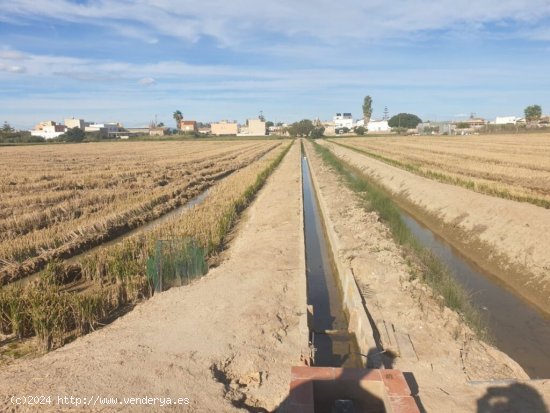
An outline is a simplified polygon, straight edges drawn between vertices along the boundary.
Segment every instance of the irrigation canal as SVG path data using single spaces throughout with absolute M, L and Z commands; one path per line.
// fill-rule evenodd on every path
M 406 212 L 400 209 L 401 218 L 417 239 L 446 265 L 455 279 L 468 293 L 474 306 L 480 310 L 494 345 L 513 359 L 534 379 L 550 379 L 550 318 L 540 312 L 497 279 L 484 271 L 461 254 L 453 247 Z M 311 178 L 307 159 L 302 155 L 302 169 L 308 300 L 308 304 L 313 306 L 314 311 L 310 327 L 313 342 L 316 349 L 315 364 L 321 366 L 330 366 L 361 367 L 361 360 L 355 355 L 358 351 L 353 334 L 347 333 L 347 319 L 342 309 L 341 296 L 336 280 L 331 252 L 326 240 L 323 224 Z
M 336 271 L 332 262 L 330 249 L 326 239 L 322 219 L 310 174 L 307 158 L 302 155 L 302 177 L 305 244 L 306 256 L 307 298 L 308 305 L 313 306 L 313 314 L 309 323 L 311 341 L 315 348 L 314 365 L 322 367 L 364 367 L 354 335 L 348 332 L 348 320 L 343 308 L 341 295 L 336 278 Z
M 433 252 L 450 270 L 456 281 L 470 294 L 472 303 L 482 312 L 494 345 L 519 363 L 531 378 L 550 378 L 550 320 L 492 277 L 486 274 L 477 266 L 465 258 L 453 247 L 405 212 L 401 211 L 401 217 L 409 229 L 422 244 Z

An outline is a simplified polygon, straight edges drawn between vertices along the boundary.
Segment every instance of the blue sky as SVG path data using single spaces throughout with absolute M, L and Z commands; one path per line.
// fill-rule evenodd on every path
M 374 117 L 381 117 L 386 105 L 390 113 L 411 112 L 426 120 L 456 119 L 474 113 L 491 119 L 498 115 L 521 115 L 526 105 L 540 104 L 546 114 L 550 111 L 550 0 L 485 0 L 441 0 L 434 2 L 415 0 L 355 0 L 331 1 L 279 0 L 265 3 L 249 0 L 70 0 L 0 0 L 0 119 L 20 128 L 29 128 L 42 119 L 60 120 L 73 116 L 96 122 L 119 121 L 128 126 L 144 126 L 155 118 L 172 126 L 172 112 L 179 108 L 186 118 L 207 121 L 226 119 L 244 120 L 262 113 L 270 120 L 291 122 L 306 117 L 328 119 L 336 112 L 347 111 L 360 118 L 362 98 L 370 94 L 374 102 Z

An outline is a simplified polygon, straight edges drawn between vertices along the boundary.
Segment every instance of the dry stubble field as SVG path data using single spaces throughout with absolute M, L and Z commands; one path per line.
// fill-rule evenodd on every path
M 219 251 L 226 235 L 236 221 L 239 213 L 249 202 L 283 155 L 286 144 L 270 141 L 215 142 L 150 142 L 3 148 L 0 155 L 2 168 L 2 241 L 0 248 L 5 287 L 0 288 L 0 362 L 8 361 L 39 348 L 47 350 L 62 345 L 68 340 L 92 330 L 99 323 L 117 316 L 123 308 L 149 296 L 151 291 L 146 275 L 147 259 L 153 255 L 156 239 L 193 237 L 211 258 Z M 165 222 L 151 230 L 97 250 L 78 258 L 75 264 L 65 265 L 62 259 L 85 250 L 130 229 L 160 216 L 213 186 L 203 203 Z M 26 275 L 46 266 L 36 281 L 22 285 L 12 280 Z
M 51 258 L 65 258 L 156 218 L 183 203 L 225 175 L 252 162 L 276 144 L 270 142 L 177 142 L 97 143 L 82 145 L 65 145 L 1 148 L 0 154 L 0 279 L 2 284 L 41 269 Z
M 334 141 L 360 150 L 378 159 L 417 174 L 442 182 L 462 186 L 481 193 L 513 200 L 532 203 L 550 209 L 550 134 L 529 134 L 524 135 L 457 136 L 447 137 L 433 137 L 429 136 L 413 137 L 351 138 L 338 139 Z

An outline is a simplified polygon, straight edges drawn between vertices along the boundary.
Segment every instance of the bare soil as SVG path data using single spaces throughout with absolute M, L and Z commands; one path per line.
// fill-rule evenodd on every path
M 429 412 L 479 412 L 494 411 L 477 409 L 485 403 L 500 403 L 501 412 L 545 412 L 534 408 L 545 403 L 550 407 L 550 380 L 529 381 L 527 375 L 517 363 L 494 347 L 477 339 L 473 332 L 463 324 L 458 314 L 446 308 L 442 308 L 429 287 L 412 278 L 403 253 L 392 239 L 389 229 L 380 221 L 377 212 L 367 212 L 356 195 L 343 184 L 337 174 L 324 164 L 311 145 L 307 142 L 306 147 L 311 170 L 319 183 L 318 197 L 322 197 L 330 212 L 325 218 L 325 224 L 332 227 L 337 235 L 337 244 L 333 245 L 335 258 L 352 270 L 362 294 L 379 330 L 383 331 L 388 345 L 401 355 L 393 359 L 393 367 L 412 374 L 409 384 L 416 382 L 421 405 Z M 337 151 L 341 148 L 330 146 Z
M 268 181 L 239 224 L 236 235 L 221 264 L 202 279 L 186 287 L 175 288 L 155 296 L 112 324 L 42 357 L 18 361 L 0 370 L 0 411 L 37 411 L 31 407 L 13 406 L 10 396 L 39 395 L 87 397 L 154 397 L 189 398 L 190 406 L 103 406 L 87 407 L 85 411 L 181 411 L 198 412 L 273 411 L 288 394 L 291 365 L 303 365 L 302 359 L 308 357 L 308 337 L 306 307 L 306 288 L 301 194 L 300 147 L 295 145 Z M 61 406 L 54 404 L 39 411 L 75 411 L 69 406 Z
M 346 148 L 327 142 L 322 142 L 337 155 L 375 179 L 395 196 L 400 205 L 423 223 L 454 246 L 469 259 L 543 311 L 550 315 L 550 252 L 547 241 L 550 230 L 550 210 L 533 205 L 484 195 L 459 187 L 434 181 L 386 164 Z

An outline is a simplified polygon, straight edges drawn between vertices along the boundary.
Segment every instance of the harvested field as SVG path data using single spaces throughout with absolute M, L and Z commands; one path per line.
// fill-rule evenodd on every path
M 538 206 L 488 196 L 419 176 L 322 139 L 318 147 L 304 141 L 306 160 L 300 154 L 300 143 L 249 142 L 249 163 L 193 186 L 193 193 L 202 193 L 200 204 L 176 210 L 131 233 L 66 260 L 52 260 L 36 281 L 10 283 L 0 288 L 0 410 L 32 411 L 34 406 L 13 406 L 12 396 L 37 394 L 116 399 L 114 405 L 101 404 L 81 408 L 86 411 L 182 411 L 181 406 L 126 405 L 123 400 L 134 397 L 188 398 L 184 410 L 192 412 L 283 411 L 294 408 L 291 366 L 323 365 L 315 359 L 324 342 L 315 340 L 315 334 L 331 336 L 329 352 L 341 351 L 329 365 L 344 365 L 350 357 L 361 356 L 359 365 L 382 369 L 397 368 L 404 372 L 420 411 L 475 411 L 476 404 L 490 396 L 494 386 L 520 386 L 531 392 L 517 405 L 526 406 L 548 398 L 548 381 L 530 381 L 523 368 L 474 332 L 466 322 L 465 306 L 454 306 L 443 290 L 427 279 L 440 268 L 413 255 L 419 251 L 401 241 L 382 205 L 392 196 L 417 208 L 454 233 L 491 237 L 474 244 L 485 246 L 507 234 L 493 231 L 505 219 L 518 241 L 502 243 L 511 248 L 536 246 L 528 252 L 538 272 L 548 256 L 532 220 L 542 221 L 549 211 Z M 191 241 L 200 248 L 201 271 L 177 280 L 168 291 L 157 287 L 159 247 L 165 240 Z M 311 276 L 307 245 L 312 239 L 320 244 L 325 239 L 327 250 L 318 255 L 339 270 L 333 275 L 347 307 L 329 297 L 327 301 L 311 305 L 311 284 L 321 289 L 330 286 Z M 330 317 L 345 315 L 340 327 L 316 331 L 310 321 L 328 307 Z M 304 231 L 309 209 L 303 199 L 311 188 L 320 207 L 315 231 Z M 345 331 L 366 338 L 359 352 L 337 339 Z M 301 165 L 309 164 L 313 186 L 303 185 Z M 43 411 L 69 411 L 77 407 L 54 402 Z M 364 188 L 371 184 L 386 186 L 385 199 Z M 342 159 L 348 166 L 349 179 L 337 166 Z M 528 216 L 530 226 L 518 226 L 515 220 Z M 171 255 L 167 264 L 183 265 Z M 360 175 L 364 185 L 352 185 Z M 473 210 L 470 215 L 463 215 L 464 206 Z M 541 277 L 540 290 L 548 284 Z M 488 228 L 479 229 L 480 219 Z
M 395 137 L 373 138 L 347 138 L 334 141 L 357 149 L 374 158 L 422 176 L 442 182 L 461 186 L 485 194 L 523 202 L 527 202 L 550 209 L 550 134 L 531 134 L 526 135 L 459 136 L 447 137 Z
M 90 331 L 100 322 L 110 317 L 123 308 L 151 295 L 151 286 L 147 276 L 147 261 L 154 253 L 155 241 L 160 238 L 181 238 L 190 237 L 196 240 L 211 258 L 221 250 L 226 236 L 235 223 L 240 213 L 248 204 L 284 155 L 288 144 L 274 144 L 278 147 L 215 185 L 203 203 L 165 222 L 149 232 L 125 239 L 121 242 L 99 250 L 82 258 L 79 263 L 68 266 L 54 262 L 49 264 L 47 270 L 42 273 L 39 280 L 24 287 L 14 285 L 0 289 L 0 333 L 21 340 L 37 335 L 39 347 L 47 350 L 63 345 L 66 341 Z
M 358 168 L 388 190 L 401 206 L 440 236 L 457 248 L 459 252 L 481 268 L 497 282 L 501 282 L 526 300 L 530 302 L 546 313 L 550 313 L 550 302 L 548 298 L 550 293 L 550 256 L 546 241 L 550 227 L 550 211 L 532 204 L 497 198 L 423 177 L 373 158 L 363 153 L 329 142 L 323 142 L 335 155 Z
M 211 270 L 207 276 L 185 287 L 173 289 L 155 296 L 109 326 L 79 339 L 62 348 L 35 359 L 19 360 L 14 364 L 0 368 L 0 411 L 36 411 L 36 406 L 14 406 L 9 399 L 12 394 L 51 394 L 54 400 L 51 405 L 40 406 L 43 412 L 85 411 L 104 412 L 212 412 L 273 411 L 288 392 L 290 366 L 301 364 L 301 355 L 308 355 L 305 268 L 300 186 L 299 145 L 295 144 L 243 215 L 237 227 L 237 233 L 220 266 Z M 176 399 L 186 397 L 191 402 L 186 406 L 103 404 L 79 407 L 55 403 L 57 395 L 115 397 L 120 398 L 152 396 Z M 255 182 L 257 174 L 237 172 L 241 177 L 230 187 L 237 190 L 239 181 Z M 287 208 L 273 208 L 274 203 Z
M 98 143 L 94 144 L 4 148 L 0 153 L 0 251 L 0 283 L 4 284 L 40 270 L 53 258 L 66 258 L 152 220 L 181 205 L 210 186 L 217 180 L 257 159 L 279 143 L 264 141 L 228 142 L 180 142 Z

